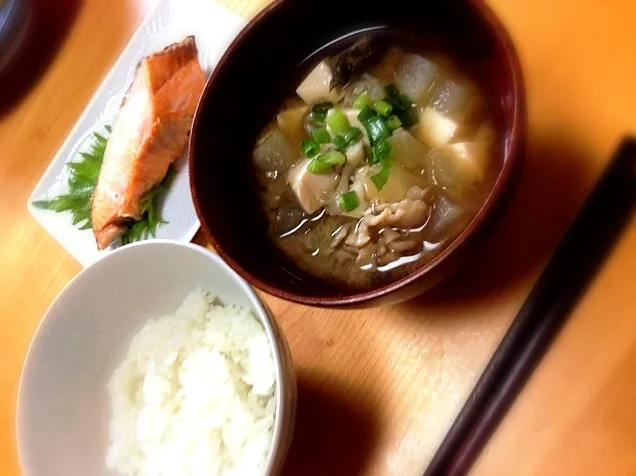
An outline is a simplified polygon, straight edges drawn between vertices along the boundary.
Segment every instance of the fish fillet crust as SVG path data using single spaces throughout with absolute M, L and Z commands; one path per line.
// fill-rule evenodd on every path
M 144 58 L 138 66 L 132 83 L 121 106 L 108 140 L 98 181 L 92 198 L 91 215 L 92 225 L 98 248 L 104 249 L 125 232 L 134 221 L 142 218 L 142 200 L 151 189 L 163 180 L 171 163 L 183 155 L 187 146 L 193 117 L 205 83 L 205 76 L 198 60 L 196 43 L 192 36 Z

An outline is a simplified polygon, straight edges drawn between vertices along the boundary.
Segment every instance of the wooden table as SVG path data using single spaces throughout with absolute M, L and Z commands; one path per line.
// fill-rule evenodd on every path
M 522 180 L 505 215 L 481 249 L 453 280 L 429 296 L 393 307 L 353 312 L 301 308 L 267 297 L 288 336 L 298 371 L 300 396 L 297 434 L 290 454 L 287 475 L 420 475 L 530 288 L 623 133 L 636 128 L 636 3 L 631 0 L 490 0 L 515 39 L 525 70 L 529 102 L 529 142 Z M 25 199 L 101 81 L 154 0 L 38 1 L 38 11 L 49 22 L 38 29 L 38 49 L 30 50 L 14 72 L 0 83 L 0 406 L 0 475 L 19 475 L 15 442 L 14 417 L 19 375 L 30 338 L 49 303 L 80 267 L 26 212 Z M 634 222 L 476 464 L 474 475 L 624 475 L 636 473 L 636 226 Z M 268 0 L 223 0 L 222 4 L 247 18 L 256 13 Z

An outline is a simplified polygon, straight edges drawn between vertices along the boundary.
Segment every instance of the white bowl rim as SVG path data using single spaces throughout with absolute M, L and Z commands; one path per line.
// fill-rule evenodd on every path
M 283 383 L 281 350 L 276 339 L 275 326 L 272 322 L 274 318 L 268 308 L 250 284 L 230 267 L 220 256 L 203 246 L 189 242 L 182 242 L 171 239 L 148 239 L 117 248 L 82 269 L 66 283 L 56 296 L 41 318 L 32 337 L 25 355 L 19 380 L 15 416 L 15 425 L 18 461 L 22 472 L 26 466 L 24 462 L 24 448 L 26 444 L 21 430 L 22 426 L 21 421 L 23 410 L 23 388 L 25 377 L 32 363 L 32 355 L 43 331 L 43 328 L 53 309 L 61 299 L 84 274 L 112 256 L 118 254 L 129 252 L 134 249 L 145 246 L 162 245 L 174 246 L 191 250 L 199 253 L 206 258 L 216 262 L 221 268 L 235 279 L 255 307 L 254 311 L 258 313 L 258 317 L 266 332 L 269 340 L 276 369 L 276 410 L 270 447 L 263 468 L 263 474 L 269 474 L 270 467 L 275 461 L 274 454 L 279 445 L 279 440 L 283 432 L 283 407 L 286 403 L 283 393 L 284 389 Z M 280 339 L 286 339 L 282 331 L 278 333 Z

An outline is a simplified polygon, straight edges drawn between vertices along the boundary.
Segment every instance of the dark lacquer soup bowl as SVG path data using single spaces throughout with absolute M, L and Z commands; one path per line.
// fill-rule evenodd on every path
M 379 9 L 362 0 L 279 0 L 264 10 L 243 30 L 231 45 L 208 81 L 195 116 L 190 146 L 190 177 L 194 200 L 205 234 L 219 254 L 241 275 L 260 289 L 287 300 L 314 306 L 359 307 L 393 303 L 413 297 L 429 289 L 454 269 L 494 213 L 504 201 L 522 153 L 525 133 L 525 96 L 519 59 L 505 29 L 490 9 L 480 0 L 436 0 L 426 1 L 394 0 Z M 333 280 L 317 278 L 302 269 L 276 246 L 267 234 L 267 220 L 262 210 L 252 157 L 253 149 L 260 132 L 311 69 L 323 52 L 334 44 L 348 44 L 365 31 L 396 37 L 398 42 L 405 38 L 425 51 L 439 51 L 461 64 L 481 88 L 496 124 L 497 136 L 494 147 L 497 165 L 490 190 L 474 217 L 455 239 L 431 260 L 411 269 L 406 276 L 362 290 L 336 284 Z

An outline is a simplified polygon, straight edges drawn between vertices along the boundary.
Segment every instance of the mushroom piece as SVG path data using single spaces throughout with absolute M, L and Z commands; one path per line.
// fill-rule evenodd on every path
M 349 233 L 351 227 L 349 223 L 346 223 L 338 228 L 332 235 L 332 241 L 330 245 L 331 248 L 336 248 L 342 244 Z
M 390 243 L 389 247 L 390 247 L 392 251 L 400 253 L 404 252 L 409 251 L 417 247 L 417 246 L 422 242 L 414 238 L 409 238 L 405 237 L 394 241 Z
M 356 264 L 362 267 L 371 265 L 375 267 L 375 259 L 377 251 L 377 245 L 374 243 L 369 243 L 359 251 L 356 260 Z
M 391 228 L 384 228 L 380 233 L 381 238 L 385 244 L 389 244 L 398 239 L 402 236 L 401 234 Z
M 355 218 L 361 218 L 368 207 L 368 203 L 365 198 L 365 190 L 364 186 L 369 168 L 368 166 L 364 166 L 357 169 L 352 182 L 349 188 L 349 192 L 355 192 L 358 198 L 358 205 L 355 209 L 342 214 Z
M 355 167 L 346 162 L 342 168 L 341 167 L 340 173 L 337 179 L 336 185 L 330 197 L 325 199 L 324 203 L 328 214 L 333 215 L 338 215 L 342 214 L 338 202 L 339 196 L 345 193 L 349 190 L 350 182 L 351 177 L 355 171 Z
M 364 163 L 365 155 L 364 147 L 362 142 L 358 142 L 348 147 L 345 154 L 346 158 L 347 164 L 353 167 L 358 167 Z
M 377 265 L 378 267 L 382 267 L 387 265 L 397 260 L 403 256 L 399 253 L 392 251 L 390 251 L 385 254 L 381 256 L 378 256 L 377 261 Z

